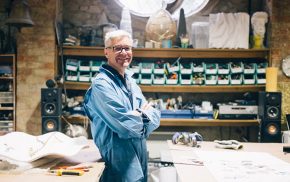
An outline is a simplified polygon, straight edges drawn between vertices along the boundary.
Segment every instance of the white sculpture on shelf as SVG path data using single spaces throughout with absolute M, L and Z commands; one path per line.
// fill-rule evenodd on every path
M 263 45 L 266 29 L 266 27 L 265 26 L 268 21 L 268 14 L 265 12 L 255 12 L 252 16 L 251 20 L 251 24 L 253 29 L 253 48 L 262 48 L 264 47 L 264 43 Z

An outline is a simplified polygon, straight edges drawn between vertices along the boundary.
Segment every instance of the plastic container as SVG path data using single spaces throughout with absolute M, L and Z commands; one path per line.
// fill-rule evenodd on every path
M 161 85 L 165 84 L 165 82 L 166 78 L 164 74 L 154 74 L 153 79 L 153 84 L 159 85 L 157 84 Z
M 66 66 L 65 67 L 67 71 L 77 71 L 78 69 L 78 63 L 79 65 L 78 60 L 74 59 L 67 59 L 66 62 Z
M 65 77 L 67 81 L 78 81 L 78 72 L 72 71 L 68 71 L 67 70 L 66 75 Z
M 146 85 L 150 84 L 151 86 L 153 78 L 153 74 L 141 74 L 140 79 L 140 84 L 146 84 Z
M 231 85 L 241 85 L 243 80 L 242 79 L 242 74 L 231 74 L 230 77 L 231 75 L 230 80 Z
M 89 72 L 91 70 L 90 67 L 91 69 L 91 65 L 90 61 L 88 61 L 80 60 L 79 63 L 79 71 L 85 71 Z
M 207 22 L 193 22 L 191 26 L 191 35 L 192 33 L 191 40 L 193 48 L 208 48 L 209 46 L 209 23 Z
M 193 114 L 192 110 L 161 110 L 161 118 L 180 118 L 189 119 L 193 118 Z
M 192 74 L 192 63 L 180 63 L 180 73 L 183 74 Z
M 104 63 L 101 61 L 91 61 L 91 71 L 99 71 L 100 66 Z
M 250 84 L 255 84 L 256 80 L 255 76 L 256 77 L 254 74 L 244 74 L 243 77 L 243 84 L 247 85 L 249 84 L 252 85 Z
M 180 84 L 185 85 L 191 85 L 192 83 L 192 75 L 184 74 L 180 74 L 180 78 L 179 81 L 180 79 Z

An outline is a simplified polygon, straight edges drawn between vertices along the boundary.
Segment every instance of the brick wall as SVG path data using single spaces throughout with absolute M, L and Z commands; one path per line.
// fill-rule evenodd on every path
M 270 18 L 271 24 L 271 35 L 270 39 L 271 45 L 271 56 L 270 58 L 274 66 L 279 68 L 278 84 L 278 88 L 283 94 L 282 106 L 283 118 L 283 122 L 285 119 L 285 113 L 290 114 L 290 79 L 283 74 L 281 70 L 281 63 L 282 59 L 289 55 L 290 55 L 290 0 L 281 1 L 270 0 L 266 1 L 271 5 L 271 14 Z
M 53 26 L 53 21 L 55 17 L 56 5 L 57 0 L 27 0 L 31 7 L 31 16 L 35 24 L 33 28 L 23 28 L 21 33 L 17 33 L 17 43 L 18 47 L 17 66 L 17 130 L 27 132 L 33 134 L 40 134 L 41 130 L 40 99 L 40 89 L 45 86 L 45 80 L 53 78 L 55 65 L 54 66 L 56 52 L 55 45 L 55 38 Z M 69 11 L 64 14 L 64 22 L 67 22 L 67 30 L 74 32 L 74 27 L 87 24 L 95 24 L 103 11 L 108 17 L 109 21 L 118 25 L 120 20 L 121 8 L 114 5 L 113 0 L 87 0 L 83 1 L 75 0 L 64 0 L 64 10 Z M 280 66 L 281 59 L 290 53 L 290 36 L 289 31 L 290 27 L 289 14 L 289 10 L 290 0 L 282 1 L 277 1 L 265 0 L 270 14 L 271 25 L 270 38 L 271 54 L 270 58 L 275 66 Z M 290 91 L 289 79 L 282 75 L 281 71 L 279 71 L 279 88 L 283 93 L 283 112 L 290 113 L 289 109 Z M 146 18 L 139 18 L 132 15 L 132 23 L 135 38 L 140 38 L 140 42 L 144 41 L 144 30 L 147 20 Z M 220 7 L 225 8 L 228 2 L 222 1 Z M 237 8 L 236 11 L 246 10 Z M 233 1 L 236 6 L 238 1 Z M 240 7 L 247 7 L 245 6 L 237 6 Z
M 56 0 L 29 0 L 27 1 L 31 8 L 31 17 L 35 24 L 35 26 L 31 28 L 22 28 L 21 33 L 17 34 L 18 55 L 17 56 L 17 130 L 27 132 L 31 134 L 40 134 L 41 132 L 40 96 L 40 92 L 41 88 L 45 87 L 45 82 L 46 80 L 54 77 L 55 57 L 56 52 L 55 43 L 54 24 L 56 5 Z

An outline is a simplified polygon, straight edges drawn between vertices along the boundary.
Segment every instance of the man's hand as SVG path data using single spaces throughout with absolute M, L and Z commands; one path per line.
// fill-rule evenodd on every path
M 145 104 L 140 108 L 144 110 L 148 110 L 153 107 L 152 106 L 150 103 L 147 103 Z

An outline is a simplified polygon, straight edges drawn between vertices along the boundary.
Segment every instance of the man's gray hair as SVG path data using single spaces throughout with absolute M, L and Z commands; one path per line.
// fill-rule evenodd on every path
M 132 37 L 131 34 L 126 31 L 122 30 L 116 30 L 106 33 L 104 43 L 105 43 L 105 47 L 107 47 L 111 45 L 112 40 L 121 38 L 126 37 L 128 37 L 132 42 L 133 43 Z

